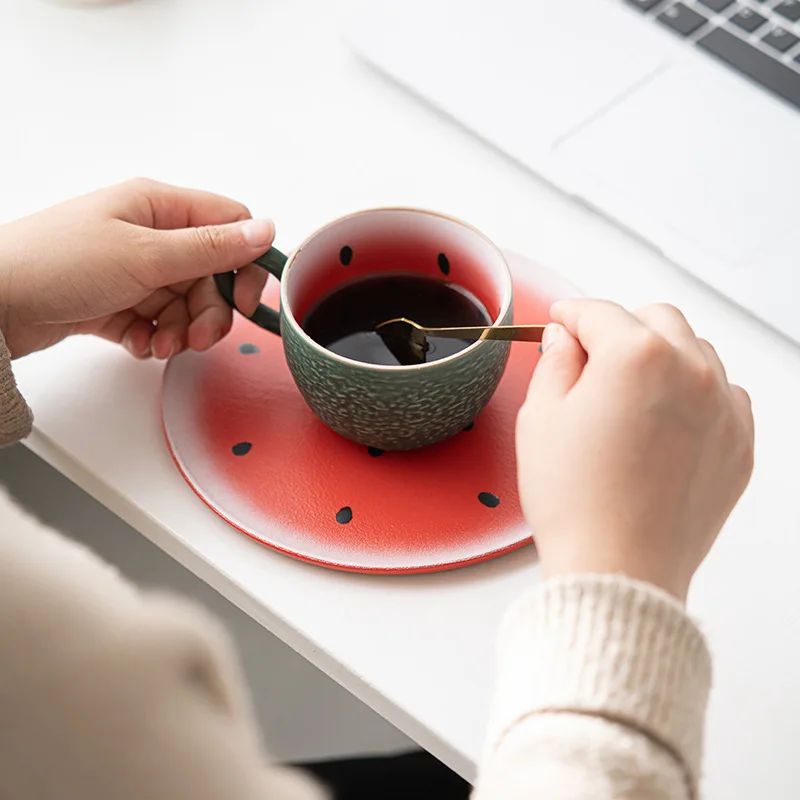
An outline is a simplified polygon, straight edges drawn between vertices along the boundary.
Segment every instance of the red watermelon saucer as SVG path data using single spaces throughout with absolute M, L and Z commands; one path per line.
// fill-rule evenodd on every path
M 460 567 L 502 555 L 531 542 L 518 501 L 514 452 L 514 422 L 539 355 L 536 346 L 514 343 L 505 375 L 494 397 L 473 424 L 454 438 L 419 451 L 386 453 L 352 443 L 327 429 L 309 410 L 289 374 L 280 339 L 237 316 L 231 335 L 207 353 L 186 352 L 172 359 L 165 370 L 162 397 L 162 417 L 167 443 L 178 468 L 198 496 L 217 514 L 247 536 L 287 555 L 331 568 L 364 573 L 424 573 Z M 567 281 L 521 257 L 505 253 L 515 278 L 515 321 L 545 322 L 553 300 L 579 294 Z M 277 306 L 277 288 L 271 280 L 265 302 Z

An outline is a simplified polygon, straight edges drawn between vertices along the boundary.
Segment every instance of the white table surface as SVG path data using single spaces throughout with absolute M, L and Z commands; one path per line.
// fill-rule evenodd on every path
M 276 219 L 279 245 L 287 249 L 318 225 L 356 208 L 404 203 L 443 210 L 473 222 L 499 243 L 560 271 L 589 294 L 609 297 L 631 306 L 666 300 L 680 306 L 700 333 L 716 344 L 732 376 L 751 391 L 757 420 L 757 465 L 751 486 L 698 577 L 689 603 L 710 638 L 716 658 L 716 679 L 707 726 L 706 797 L 793 799 L 800 795 L 795 753 L 800 743 L 800 581 L 797 562 L 800 555 L 800 427 L 796 414 L 800 392 L 800 351 L 673 267 L 642 244 L 536 179 L 366 67 L 348 51 L 337 33 L 343 5 L 318 0 L 147 0 L 96 10 L 70 10 L 31 0 L 0 3 L 0 222 L 78 193 L 138 174 L 225 193 Z M 110 345 L 87 338 L 73 340 L 16 364 L 18 379 L 37 416 L 29 447 L 468 779 L 474 777 L 491 691 L 495 629 L 504 606 L 539 577 L 532 548 L 484 565 L 446 574 L 398 579 L 337 574 L 281 557 L 232 531 L 197 499 L 172 466 L 159 425 L 160 364 L 138 364 Z

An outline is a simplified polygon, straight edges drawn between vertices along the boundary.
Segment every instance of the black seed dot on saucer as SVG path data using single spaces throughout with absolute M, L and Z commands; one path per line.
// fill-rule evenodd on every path
M 470 422 L 463 430 L 465 432 L 467 432 L 473 429 L 475 424 L 474 422 Z
M 439 268 L 444 275 L 448 275 L 450 271 L 450 264 L 448 259 L 444 253 L 440 253 L 437 258 L 437 261 Z
M 247 454 L 251 449 L 253 445 L 249 442 L 241 442 L 236 444 L 232 447 L 232 451 L 234 455 L 239 456 L 243 456 Z
M 239 351 L 241 354 L 248 355 L 255 354 L 259 353 L 259 348 L 251 343 L 243 343 L 239 345 Z
M 353 253 L 353 249 L 349 246 L 344 246 L 340 251 L 339 257 L 342 264 L 346 266 L 350 264 L 352 259 Z
M 346 505 L 337 512 L 335 517 L 336 521 L 340 524 L 347 524 L 351 521 L 353 516 L 352 509 Z
M 500 498 L 493 493 L 485 492 L 481 492 L 478 496 L 479 501 L 484 505 L 490 508 L 495 508 L 500 505 Z
M 378 457 L 384 454 L 384 450 L 374 447 L 368 447 L 368 452 L 370 456 L 374 457 Z

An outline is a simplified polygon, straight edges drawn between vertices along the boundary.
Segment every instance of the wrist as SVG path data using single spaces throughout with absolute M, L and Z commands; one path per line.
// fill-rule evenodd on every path
M 589 552 L 553 555 L 540 553 L 543 579 L 582 575 L 617 575 L 654 586 L 666 592 L 683 604 L 686 603 L 691 575 L 687 578 L 682 575 L 680 570 L 663 559 L 656 559 L 651 556 L 644 558 L 638 557 L 635 552 L 621 554 L 607 551 L 596 553 Z

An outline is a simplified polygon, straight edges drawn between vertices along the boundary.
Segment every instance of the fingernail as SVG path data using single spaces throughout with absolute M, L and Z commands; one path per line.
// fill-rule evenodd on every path
M 274 226 L 271 220 L 253 219 L 243 223 L 242 228 L 242 235 L 245 243 L 249 246 L 255 248 L 266 248 L 271 245 L 274 235 Z
M 126 334 L 123 339 L 123 346 L 135 357 L 141 359 L 147 358 L 150 354 L 150 346 L 149 342 L 144 348 L 136 347 L 132 336 Z
M 562 326 L 552 323 L 547 325 L 543 333 L 542 342 L 542 353 L 546 352 L 558 338 L 562 330 Z

